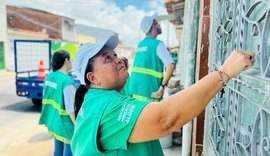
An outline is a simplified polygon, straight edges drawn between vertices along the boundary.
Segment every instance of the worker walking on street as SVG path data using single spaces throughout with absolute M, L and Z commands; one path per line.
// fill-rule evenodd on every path
M 161 101 L 164 91 L 164 89 L 168 82 L 171 77 L 174 70 L 174 62 L 169 53 L 166 46 L 162 41 L 157 39 L 157 36 L 161 34 L 162 30 L 157 20 L 157 13 L 151 16 L 146 16 L 142 19 L 141 23 L 141 27 L 142 31 L 146 34 L 146 37 L 139 43 L 135 53 L 135 56 L 130 78 L 129 78 L 127 86 L 129 94 L 134 98 L 147 100 L 154 101 Z M 163 71 L 165 67 L 165 72 Z
M 52 64 L 52 69 L 53 71 L 48 74 L 44 82 L 44 86 L 42 104 L 42 110 L 40 119 L 38 124 L 45 124 L 49 131 L 49 135 L 54 137 L 54 156 L 70 156 L 72 155 L 70 147 L 70 142 L 73 135 L 74 129 L 75 118 L 74 109 L 74 100 L 76 89 L 74 82 L 70 76 L 68 76 L 68 72 L 72 69 L 72 64 L 69 53 L 63 50 L 54 53 L 51 64 Z

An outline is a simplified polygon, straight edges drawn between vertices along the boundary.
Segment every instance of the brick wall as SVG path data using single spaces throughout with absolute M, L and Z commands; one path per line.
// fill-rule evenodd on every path
M 37 10 L 26 8 L 20 8 L 12 6 L 7 6 L 7 26 L 12 29 L 27 30 L 37 32 L 46 32 L 49 34 L 49 38 L 58 39 L 62 39 L 62 17 L 49 13 Z

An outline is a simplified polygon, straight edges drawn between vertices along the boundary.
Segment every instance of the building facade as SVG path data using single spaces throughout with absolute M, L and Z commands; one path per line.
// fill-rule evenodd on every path
M 8 49 L 5 53 L 6 57 L 6 70 L 14 71 L 14 48 L 13 44 L 14 40 L 22 39 L 33 40 L 50 40 L 70 42 L 75 42 L 75 20 L 70 18 L 57 15 L 43 11 L 27 8 L 23 8 L 12 6 L 7 6 L 6 13 L 7 32 L 8 36 L 7 39 L 8 40 L 7 45 Z

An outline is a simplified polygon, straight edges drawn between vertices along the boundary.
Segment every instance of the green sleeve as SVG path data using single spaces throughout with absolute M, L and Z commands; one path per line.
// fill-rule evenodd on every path
M 133 99 L 125 96 L 121 96 L 110 102 L 105 110 L 100 123 L 99 132 L 99 144 L 101 145 L 102 149 L 106 151 L 109 150 L 114 150 L 121 149 L 126 150 L 127 148 L 128 143 L 128 139 L 137 120 L 140 114 L 143 109 L 149 102 L 149 101 Z

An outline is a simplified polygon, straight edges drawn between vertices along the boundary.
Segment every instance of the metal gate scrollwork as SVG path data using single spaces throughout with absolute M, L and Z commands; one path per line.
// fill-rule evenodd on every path
M 239 76 L 233 79 L 228 83 L 223 96 L 220 93 L 214 97 L 206 111 L 206 120 L 204 150 L 204 155 L 237 156 L 270 156 L 270 0 L 219 0 L 215 1 L 211 1 L 211 17 L 209 59 L 209 63 L 210 71 L 218 69 L 231 52 L 235 49 L 254 51 L 256 62 L 253 68 L 243 73 Z

